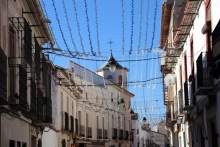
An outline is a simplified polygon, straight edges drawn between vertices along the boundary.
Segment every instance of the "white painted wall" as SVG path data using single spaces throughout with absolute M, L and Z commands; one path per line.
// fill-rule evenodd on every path
M 4 147 L 8 147 L 9 145 L 9 140 L 14 140 L 16 144 L 18 142 L 16 141 L 27 143 L 27 147 L 31 146 L 30 145 L 30 141 L 31 137 L 29 131 L 29 125 L 28 123 L 23 121 L 19 119 L 4 113 L 2 113 L 1 116 L 1 146 Z
M 58 137 L 57 132 L 52 129 L 51 129 L 47 127 L 43 130 L 47 131 L 49 132 L 43 132 L 42 139 L 42 147 L 59 147 L 58 144 Z

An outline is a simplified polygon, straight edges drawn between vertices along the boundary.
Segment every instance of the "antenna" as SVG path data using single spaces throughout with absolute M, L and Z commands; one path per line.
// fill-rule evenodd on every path
M 164 79 L 164 82 L 166 86 L 170 86 L 175 83 L 175 78 L 173 74 L 167 74 Z

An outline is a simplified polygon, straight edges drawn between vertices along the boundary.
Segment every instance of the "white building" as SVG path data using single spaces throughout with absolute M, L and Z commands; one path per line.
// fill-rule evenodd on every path
M 211 147 L 220 145 L 220 140 L 219 135 L 220 129 L 219 125 L 220 119 L 219 115 L 220 110 L 219 91 L 220 64 L 219 63 L 220 57 L 219 42 L 220 18 L 217 7 L 220 3 L 218 0 L 190 1 L 184 0 L 178 1 L 166 0 L 162 6 L 161 33 L 160 45 L 166 52 L 166 56 L 163 61 L 161 68 L 161 70 L 164 75 L 164 81 L 168 83 L 164 87 L 164 102 L 167 107 L 166 124 L 167 128 L 170 132 L 170 138 L 172 146 L 190 146 Z
M 54 146 L 57 143 L 58 147 L 81 146 L 110 146 L 114 147 L 121 146 L 121 147 L 130 146 L 131 143 L 129 139 L 131 131 L 131 117 L 129 109 L 130 109 L 130 98 L 135 96 L 128 91 L 127 92 L 126 73 L 128 70 L 117 64 L 115 72 L 111 73 L 105 68 L 106 64 L 104 64 L 101 68 L 97 70 L 97 74 L 71 61 L 69 69 L 64 69 L 55 65 L 53 70 L 52 91 L 52 105 L 53 127 L 47 128 L 48 132 L 43 134 L 43 140 L 54 140 Z M 108 80 L 98 74 L 106 75 L 106 71 L 109 76 L 115 77 Z M 112 79 L 116 78 L 116 80 Z
M 47 57 L 42 52 L 42 46 L 49 42 L 52 47 L 53 45 L 53 39 L 48 26 L 39 2 L 38 0 L 27 1 L 19 0 L 1 0 L 0 3 L 0 147 L 34 147 L 38 146 L 41 147 L 42 143 L 42 134 L 44 131 L 45 127 L 50 125 L 52 121 L 51 112 L 50 81 L 50 68 L 51 64 L 47 62 Z
M 150 126 L 149 124 L 145 124 L 146 118 L 142 118 L 142 122 L 138 117 L 138 114 L 133 114 L 132 119 L 132 147 L 165 147 L 170 144 L 169 143 L 165 129 L 161 124 L 158 124 L 157 128 L 155 131 L 151 130 Z

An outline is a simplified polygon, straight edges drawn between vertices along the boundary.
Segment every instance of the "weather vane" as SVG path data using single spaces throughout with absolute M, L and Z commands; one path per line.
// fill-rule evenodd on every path
M 111 38 L 109 42 L 106 43 L 110 44 L 110 51 L 112 51 L 112 44 L 115 43 L 111 41 Z

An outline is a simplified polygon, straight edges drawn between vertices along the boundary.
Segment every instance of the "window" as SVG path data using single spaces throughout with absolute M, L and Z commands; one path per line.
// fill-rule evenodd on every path
M 120 83 L 118 83 L 120 87 L 122 84 L 122 78 L 121 74 L 118 78 L 118 82 Z
M 13 140 L 9 140 L 9 147 L 15 147 L 15 141 Z
M 24 141 L 22 144 L 22 147 L 27 147 L 27 145 Z
M 107 80 L 112 81 L 113 81 L 113 77 L 110 75 L 108 75 L 107 78 Z
M 17 141 L 17 147 L 21 147 L 21 142 Z

